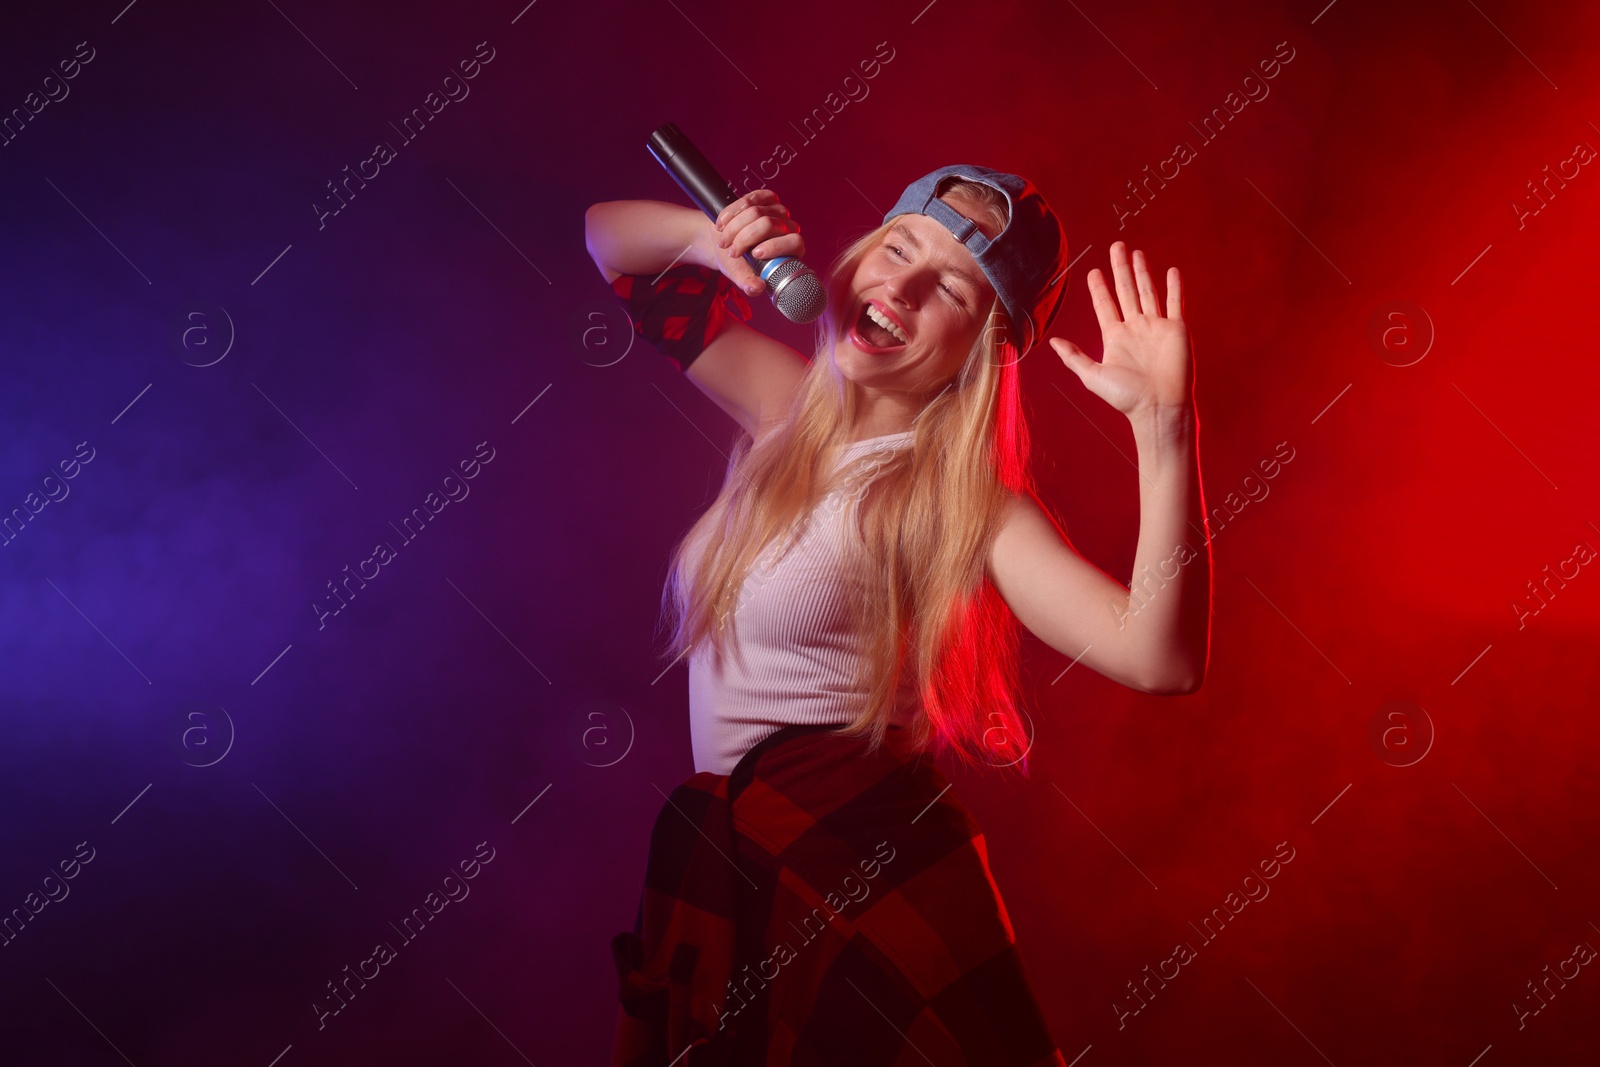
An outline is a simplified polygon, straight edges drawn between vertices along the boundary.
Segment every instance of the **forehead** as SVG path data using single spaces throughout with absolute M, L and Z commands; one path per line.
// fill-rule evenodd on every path
M 944 271 L 964 280 L 977 292 L 986 295 L 992 292 L 992 287 L 966 246 L 960 243 L 940 222 L 921 214 L 902 214 L 893 219 L 890 232 L 907 240 L 917 252 Z

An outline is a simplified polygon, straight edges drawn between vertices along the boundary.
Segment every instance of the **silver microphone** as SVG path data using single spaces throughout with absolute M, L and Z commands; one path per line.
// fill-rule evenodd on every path
M 731 185 L 719 174 L 676 125 L 668 123 L 654 130 L 646 146 L 689 197 L 713 220 L 730 204 L 738 198 Z M 820 317 L 828 304 L 825 286 L 815 273 L 795 256 L 779 256 L 766 260 L 756 260 L 748 252 L 743 257 L 767 285 L 774 305 L 790 321 L 801 324 L 810 323 Z

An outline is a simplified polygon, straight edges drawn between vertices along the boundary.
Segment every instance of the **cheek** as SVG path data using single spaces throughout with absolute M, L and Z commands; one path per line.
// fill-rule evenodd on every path
M 967 317 L 953 328 L 948 345 L 948 360 L 944 370 L 953 375 L 959 372 L 969 355 L 981 339 L 984 324 Z
M 976 335 L 953 329 L 942 335 L 938 348 L 929 354 L 924 366 L 929 370 L 931 380 L 943 382 L 958 373 L 966 359 Z
M 964 313 L 950 316 L 944 330 L 945 344 L 951 358 L 959 364 L 978 341 L 982 332 L 983 324 L 971 316 Z

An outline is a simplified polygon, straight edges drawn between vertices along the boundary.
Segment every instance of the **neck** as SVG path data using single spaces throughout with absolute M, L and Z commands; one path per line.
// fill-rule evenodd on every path
M 910 430 L 915 416 L 921 407 L 914 398 L 905 393 L 889 392 L 858 385 L 858 402 L 854 420 L 846 435 L 848 443 Z

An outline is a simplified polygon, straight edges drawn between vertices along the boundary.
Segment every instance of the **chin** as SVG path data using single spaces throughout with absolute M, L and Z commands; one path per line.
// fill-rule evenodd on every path
M 879 384 L 872 379 L 879 379 L 890 366 L 898 363 L 899 352 L 892 356 L 869 353 L 857 347 L 847 334 L 835 346 L 835 364 L 846 378 L 866 384 Z
M 859 351 L 847 341 L 836 349 L 835 365 L 841 376 L 855 386 L 881 393 L 901 394 L 918 391 L 921 387 L 916 381 L 917 371 L 912 367 L 892 365 L 885 357 L 876 357 Z

